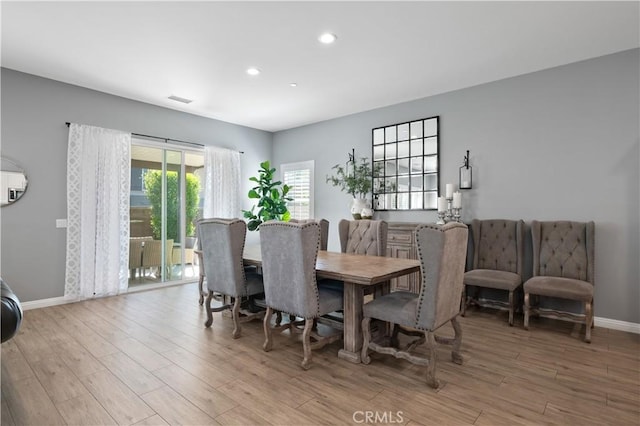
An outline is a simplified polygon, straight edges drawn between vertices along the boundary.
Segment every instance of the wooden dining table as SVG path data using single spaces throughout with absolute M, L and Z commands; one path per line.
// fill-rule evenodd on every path
M 343 348 L 338 352 L 338 357 L 359 364 L 363 339 L 361 325 L 362 321 L 365 289 L 373 287 L 373 295 L 381 295 L 390 292 L 390 280 L 397 277 L 419 271 L 421 263 L 417 260 L 352 254 L 319 250 L 316 265 L 316 274 L 318 278 L 326 278 L 344 281 L 343 330 Z M 260 245 L 247 245 L 244 250 L 244 265 L 252 265 L 261 267 L 262 261 Z

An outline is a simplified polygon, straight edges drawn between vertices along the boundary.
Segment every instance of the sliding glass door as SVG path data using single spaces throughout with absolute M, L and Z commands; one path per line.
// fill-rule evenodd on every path
M 132 142 L 131 158 L 130 231 L 129 284 L 133 285 L 197 279 L 199 266 L 193 252 L 196 243 L 195 232 L 195 220 L 201 216 L 202 202 L 201 178 L 203 174 L 204 159 L 202 150 L 195 150 L 173 145 L 134 138 Z

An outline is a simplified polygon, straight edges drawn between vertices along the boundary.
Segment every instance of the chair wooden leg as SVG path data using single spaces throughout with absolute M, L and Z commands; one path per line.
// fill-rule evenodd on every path
M 207 320 L 205 323 L 205 327 L 209 327 L 212 325 L 213 319 L 211 304 L 211 302 L 213 298 L 213 292 L 211 291 L 210 290 L 206 299 L 206 306 Z
M 237 339 L 240 335 L 241 331 L 241 327 L 239 323 L 239 318 L 241 302 L 241 297 L 237 296 L 235 299 L 234 304 L 232 310 L 232 316 L 234 327 L 232 334 L 233 339 Z
M 451 321 L 454 331 L 454 338 L 452 342 L 452 352 L 451 354 L 453 362 L 460 365 L 463 363 L 463 358 L 460 352 L 462 341 L 462 329 L 456 317 L 454 317 Z
M 508 299 L 509 305 L 509 326 L 513 326 L 514 320 L 514 292 L 512 289 L 509 293 Z
M 592 303 L 590 302 L 585 302 L 585 325 L 586 329 L 585 334 L 585 340 L 587 343 L 591 343 L 591 331 L 593 322 L 593 318 Z
M 361 362 L 365 364 L 369 364 L 371 362 L 371 358 L 368 354 L 368 347 L 371 340 L 371 332 L 370 325 L 371 317 L 365 317 L 362 321 L 363 343 L 361 357 Z
M 301 366 L 304 370 L 308 370 L 311 365 L 312 354 L 310 337 L 313 325 L 313 318 L 306 318 L 305 323 L 304 330 L 302 335 L 303 347 L 303 351 L 304 357 Z
M 466 285 L 463 285 L 463 288 L 461 298 L 461 304 L 460 308 L 461 316 L 463 316 L 464 317 L 466 313 L 466 289 Z
M 524 326 L 525 330 L 528 330 L 529 328 L 530 305 L 530 295 L 529 293 L 525 291 L 524 296 Z
M 427 385 L 435 389 L 439 388 L 439 382 L 436 377 L 437 359 L 437 342 L 436 344 L 434 333 L 428 330 L 425 334 L 429 352 L 429 362 L 427 366 L 427 372 L 426 381 Z
M 199 295 L 199 305 L 203 305 L 204 299 L 204 290 L 203 286 L 204 280 L 204 276 L 201 274 L 200 274 L 198 283 Z
M 398 348 L 399 346 L 398 334 L 400 330 L 400 328 L 398 324 L 393 324 L 392 327 L 393 327 L 389 342 L 389 343 L 391 347 Z
M 273 341 L 272 340 L 272 332 L 270 323 L 273 312 L 273 310 L 271 307 L 267 307 L 263 322 L 263 325 L 265 337 L 265 341 L 263 345 L 263 350 L 267 352 L 272 350 Z

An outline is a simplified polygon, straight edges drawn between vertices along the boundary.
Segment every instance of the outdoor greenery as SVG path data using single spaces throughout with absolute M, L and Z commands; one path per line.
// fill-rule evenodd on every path
M 162 172 L 159 170 L 148 170 L 144 175 L 144 185 L 146 195 L 150 202 L 152 207 L 151 216 L 151 225 L 154 239 L 161 239 L 162 197 Z M 179 194 L 178 185 L 179 181 L 177 172 L 168 171 L 166 175 L 167 183 L 166 182 L 167 204 L 166 225 L 167 233 L 166 238 L 178 241 L 180 236 L 178 220 L 179 214 Z M 195 228 L 194 221 L 198 212 L 200 184 L 199 179 L 191 173 L 186 173 L 186 236 L 193 236 L 195 233 Z
M 332 170 L 335 170 L 335 175 L 326 177 L 326 182 L 338 187 L 343 191 L 349 193 L 355 198 L 365 198 L 372 191 L 372 180 L 373 178 L 371 164 L 365 156 L 358 161 L 348 163 L 352 167 L 346 167 L 340 164 L 333 165 Z
M 279 181 L 273 181 L 276 169 L 270 167 L 269 161 L 260 162 L 260 168 L 258 172 L 258 177 L 251 177 L 250 180 L 258 184 L 248 192 L 249 199 L 258 199 L 258 211 L 255 212 L 256 204 L 249 210 L 243 210 L 244 217 L 249 220 L 247 226 L 249 230 L 253 231 L 259 229 L 260 224 L 269 220 L 290 221 L 290 215 L 286 203 L 293 200 L 292 198 L 287 196 L 290 189 L 288 185 L 284 185 Z

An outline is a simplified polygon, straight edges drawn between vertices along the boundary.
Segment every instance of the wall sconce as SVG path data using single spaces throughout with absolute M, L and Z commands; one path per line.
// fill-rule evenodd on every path
M 460 167 L 459 172 L 459 189 L 472 189 L 472 168 L 469 164 L 469 150 L 467 150 L 467 154 L 464 158 L 464 164 Z

